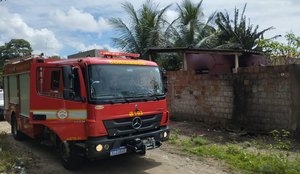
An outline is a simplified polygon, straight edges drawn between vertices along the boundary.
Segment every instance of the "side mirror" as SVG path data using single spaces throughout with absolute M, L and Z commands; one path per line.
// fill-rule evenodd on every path
M 69 89 L 72 88 L 72 77 L 74 77 L 72 67 L 73 66 L 65 65 L 62 67 L 63 77 L 64 87 L 65 89 Z
M 100 84 L 100 81 L 93 81 L 90 86 L 90 90 L 91 96 L 95 97 L 94 96 L 96 95 L 96 91 L 94 87 L 95 84 Z
M 91 87 L 92 86 L 95 84 L 99 84 L 101 82 L 99 81 L 94 81 L 91 83 Z
M 64 99 L 69 100 L 77 101 L 86 102 L 86 98 L 81 96 L 81 92 L 79 74 L 79 69 L 78 67 L 74 67 L 70 65 L 65 65 L 62 67 L 63 73 L 63 78 L 64 86 L 63 95 Z
M 74 79 L 75 77 L 76 76 L 72 73 L 73 74 L 69 74 L 69 79 Z
M 65 65 L 62 68 L 63 76 L 63 80 L 64 86 L 63 95 L 64 99 L 71 100 L 74 98 L 75 94 L 73 88 L 73 81 L 74 77 L 72 67 L 73 66 Z
M 165 70 L 162 68 L 160 68 L 160 71 L 163 83 L 164 92 L 167 93 L 168 91 L 168 85 L 167 74 L 166 70 Z

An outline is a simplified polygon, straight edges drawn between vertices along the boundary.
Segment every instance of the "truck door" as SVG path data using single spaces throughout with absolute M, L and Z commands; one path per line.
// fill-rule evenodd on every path
M 67 65 L 50 65 L 48 64 L 44 66 L 36 66 L 36 91 L 32 93 L 35 95 L 31 101 L 31 119 L 33 124 L 42 124 L 54 132 L 63 140 L 80 140 L 85 139 L 85 123 L 87 115 L 86 92 L 82 74 L 80 68 L 78 67 Z

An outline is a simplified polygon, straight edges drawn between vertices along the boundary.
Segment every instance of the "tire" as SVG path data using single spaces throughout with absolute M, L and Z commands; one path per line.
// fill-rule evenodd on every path
M 4 113 L 2 109 L 0 109 L 0 121 L 4 121 L 5 120 L 4 115 Z
M 146 154 L 146 150 L 141 150 L 143 151 L 139 152 L 140 157 L 141 156 L 145 156 Z
M 65 142 L 61 142 L 59 146 L 59 148 L 60 158 L 63 166 L 68 170 L 74 170 L 78 169 L 82 166 L 83 160 L 83 158 L 79 156 L 78 152 L 79 152 L 75 146 L 71 144 Z
M 25 135 L 21 132 L 19 131 L 18 127 L 18 123 L 16 118 L 15 115 L 13 115 L 11 121 L 11 132 L 15 140 L 16 140 L 20 141 L 25 139 Z

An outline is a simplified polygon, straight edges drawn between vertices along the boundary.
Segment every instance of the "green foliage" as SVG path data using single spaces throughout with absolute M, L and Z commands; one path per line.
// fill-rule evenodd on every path
M 122 6 L 125 11 L 128 15 L 130 19 L 130 23 L 126 24 L 119 18 L 111 18 L 110 22 L 119 34 L 119 36 L 114 38 L 113 39 L 114 44 L 122 49 L 127 52 L 132 52 L 141 54 L 141 57 L 146 59 L 147 57 L 146 49 L 150 47 L 156 47 L 161 46 L 166 42 L 163 42 L 163 38 L 162 27 L 166 24 L 166 20 L 164 19 L 164 15 L 165 11 L 170 7 L 168 6 L 162 9 L 159 8 L 159 6 L 150 0 L 147 0 L 142 6 L 139 10 L 135 10 L 132 4 L 128 2 L 123 3 Z
M 228 145 L 224 146 L 214 145 L 209 146 L 203 146 L 191 147 L 187 150 L 194 154 L 201 156 L 208 156 L 223 160 L 227 163 L 234 169 L 239 169 L 247 173 L 275 174 L 288 173 L 286 174 L 300 173 L 300 158 L 293 161 L 289 161 L 286 156 L 280 153 L 278 154 L 268 154 L 252 153 L 245 150 L 235 145 Z
M 178 129 L 173 129 L 169 139 L 169 142 L 172 144 L 177 144 L 179 140 L 179 136 L 180 130 Z
M 243 148 L 236 144 L 227 144 L 225 145 L 213 144 L 204 138 L 195 135 L 190 138 L 191 139 L 181 138 L 176 131 L 176 138 L 176 142 L 175 144 L 183 149 L 183 150 L 201 157 L 212 157 L 224 161 L 228 164 L 231 169 L 235 170 L 239 170 L 243 173 L 264 174 L 293 174 L 300 173 L 300 160 L 299 155 L 293 159 L 289 159 L 287 155 L 282 154 L 284 153 L 276 152 L 272 151 L 263 153 L 261 152 L 249 151 Z M 274 133 L 276 137 L 289 137 L 289 132 L 282 130 L 281 133 Z
M 47 58 L 54 59 L 60 59 L 60 57 L 56 55 L 52 56 L 50 56 Z
M 245 15 L 246 5 L 248 4 L 245 4 L 241 14 L 239 9 L 235 8 L 234 12 L 234 16 L 232 20 L 232 17 L 231 19 L 228 12 L 222 13 L 224 12 L 218 12 L 217 14 L 216 21 L 215 21 L 218 27 L 217 31 L 215 34 L 215 38 L 214 38 L 216 42 L 215 45 L 216 48 L 229 49 L 241 49 L 256 50 L 260 50 L 260 49 L 257 44 L 257 39 L 262 38 L 264 33 L 269 30 L 273 29 L 273 27 L 270 27 L 265 29 L 261 31 L 258 31 L 259 26 L 258 25 L 254 26 L 253 24 L 250 24 L 250 18 L 247 26 L 247 19 Z
M 291 32 L 285 35 L 285 43 L 281 43 L 277 41 L 270 39 L 260 39 L 257 44 L 261 47 L 268 57 L 271 64 L 276 65 L 285 64 L 296 63 L 298 57 L 299 59 L 300 57 L 300 37 L 294 36 L 296 35 Z
M 147 49 L 153 47 L 178 47 L 201 48 L 243 49 L 256 50 L 262 50 L 257 44 L 258 38 L 263 38 L 263 34 L 273 28 L 270 27 L 261 31 L 258 30 L 259 26 L 248 23 L 245 13 L 246 4 L 240 14 L 239 9 L 235 9 L 233 19 L 230 17 L 228 12 L 216 12 L 207 17 L 204 14 L 202 7 L 202 0 L 197 3 L 194 3 L 190 0 L 182 0 L 182 3 L 177 4 L 177 18 L 169 24 L 164 17 L 166 10 L 171 6 L 169 5 L 162 9 L 151 0 L 147 0 L 139 9 L 135 9 L 131 3 L 127 2 L 123 3 L 122 6 L 129 18 L 129 22 L 125 23 L 121 18 L 111 18 L 110 22 L 114 28 L 119 34 L 117 37 L 112 38 L 115 45 L 127 52 L 139 53 L 143 59 L 148 59 Z M 179 70 L 182 66 L 182 56 L 171 54 L 159 56 L 152 56 L 152 60 L 156 61 L 167 70 Z
M 159 55 L 156 60 L 157 63 L 166 70 L 169 71 L 175 71 L 181 69 L 182 65 L 182 58 L 181 54 L 161 54 L 163 55 Z
M 11 148 L 7 140 L 7 134 L 3 133 L 0 133 L 0 173 L 7 171 L 11 169 L 13 165 L 16 160 L 16 157 L 15 157 Z
M 291 149 L 291 143 L 292 145 L 290 138 L 290 132 L 286 130 L 282 129 L 281 131 L 275 130 L 274 130 L 270 132 L 275 142 L 275 144 L 270 146 L 273 148 L 285 150 L 287 150 Z
M 13 39 L 9 42 L 4 44 L 5 45 L 0 46 L 0 67 L 4 66 L 5 60 L 10 59 L 22 57 L 28 55 L 30 55 L 32 51 L 32 49 L 29 42 L 23 39 Z
M 31 46 L 29 42 L 23 39 L 12 39 L 11 41 L 0 47 L 0 54 L 1 58 L 7 59 L 16 58 L 24 56 L 29 55 L 31 54 L 32 50 Z
M 208 140 L 204 139 L 205 138 L 198 136 L 194 135 L 191 137 L 191 141 L 194 145 L 199 146 L 208 144 Z
M 24 173 L 25 171 L 26 166 L 29 166 L 32 161 L 32 158 L 24 158 L 22 153 L 19 153 L 13 149 L 7 138 L 8 138 L 8 136 L 5 132 L 1 132 L 0 135 L 0 173 Z
M 203 0 L 196 4 L 193 3 L 189 0 L 183 0 L 181 4 L 177 4 L 178 17 L 170 24 L 166 31 L 166 41 L 168 46 L 179 47 L 199 47 L 199 46 L 203 47 L 207 46 L 201 41 L 207 37 L 211 35 L 216 30 L 212 26 L 211 22 L 215 15 L 214 13 L 205 21 L 205 17 L 203 11 L 201 7 Z

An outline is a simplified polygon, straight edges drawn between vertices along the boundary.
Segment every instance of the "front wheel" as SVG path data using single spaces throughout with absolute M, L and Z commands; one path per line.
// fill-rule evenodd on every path
M 73 170 L 77 169 L 81 167 L 83 161 L 82 157 L 79 156 L 78 152 L 79 152 L 75 146 L 64 141 L 60 143 L 59 148 L 61 161 L 64 167 L 69 170 Z
M 23 140 L 25 139 L 25 135 L 21 132 L 19 131 L 18 126 L 17 117 L 16 119 L 15 115 L 12 116 L 11 127 L 11 132 L 15 140 L 20 140 L 18 141 Z
M 4 121 L 5 120 L 4 116 L 3 109 L 0 109 L 0 121 Z

